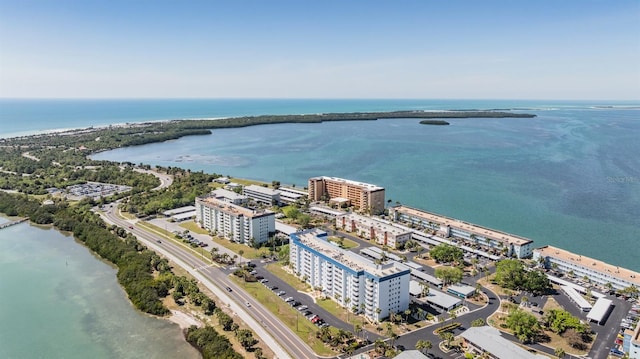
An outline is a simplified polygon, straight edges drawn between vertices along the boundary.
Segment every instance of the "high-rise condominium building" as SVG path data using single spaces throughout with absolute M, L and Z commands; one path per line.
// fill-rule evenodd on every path
M 229 203 L 214 197 L 198 197 L 195 202 L 196 212 L 196 221 L 201 227 L 236 242 L 247 244 L 264 242 L 268 240 L 269 236 L 275 234 L 275 213 L 264 210 L 253 210 Z
M 344 203 L 355 206 L 359 210 L 373 214 L 378 214 L 384 212 L 385 200 L 385 189 L 375 185 L 344 179 L 333 177 L 322 176 L 309 179 L 308 188 L 309 197 L 310 201 L 328 200 L 335 203 Z
M 400 313 L 408 308 L 410 299 L 409 294 L 410 269 L 403 265 L 393 262 L 382 264 L 376 264 L 370 260 L 356 253 L 342 249 L 329 242 L 327 238 L 327 233 L 317 230 L 311 230 L 290 235 L 290 262 L 296 275 L 303 279 L 314 288 L 321 290 L 324 294 L 350 310 L 360 313 L 373 320 L 379 320 L 389 316 L 392 312 Z

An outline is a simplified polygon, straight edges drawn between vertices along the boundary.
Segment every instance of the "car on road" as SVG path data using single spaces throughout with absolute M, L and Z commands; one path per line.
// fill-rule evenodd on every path
M 160 240 L 156 240 L 157 243 L 160 244 L 163 242 Z
M 133 226 L 129 226 L 129 229 L 133 229 Z
M 228 292 L 232 292 L 232 289 L 230 287 L 226 287 L 226 291 Z
M 251 304 L 248 302 L 246 302 L 246 306 L 249 307 L 251 307 Z

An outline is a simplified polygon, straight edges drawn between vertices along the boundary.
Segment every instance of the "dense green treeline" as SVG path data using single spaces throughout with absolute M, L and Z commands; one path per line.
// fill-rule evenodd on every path
M 210 129 L 233 128 L 269 124 L 292 123 L 319 123 L 325 121 L 333 121 L 374 120 L 388 118 L 411 118 L 434 119 L 442 118 L 507 117 L 531 118 L 536 115 L 497 111 L 448 111 L 434 112 L 412 111 L 395 111 L 387 112 L 337 113 L 298 115 L 273 115 L 251 116 L 220 119 L 185 120 L 133 124 L 126 126 L 111 126 L 104 128 L 91 128 L 69 131 L 61 133 L 37 135 L 0 140 L 0 145 L 26 151 L 47 147 L 77 151 L 81 149 L 92 152 L 122 147 L 165 141 L 191 135 L 200 135 L 211 134 Z
M 235 352 L 227 338 L 224 336 L 219 334 L 214 328 L 207 326 L 200 328 L 193 326 L 187 329 L 186 340 L 200 351 L 204 359 L 242 359 L 242 356 Z
M 18 215 L 32 218 L 39 218 L 44 210 L 51 215 L 36 223 L 44 224 L 51 223 L 60 230 L 73 232 L 74 237 L 85 244 L 91 250 L 118 267 L 118 280 L 124 288 L 135 307 L 144 312 L 157 315 L 165 315 L 169 312 L 159 299 L 166 296 L 171 288 L 166 281 L 156 281 L 153 277 L 153 271 L 152 262 L 159 263 L 156 259 L 157 255 L 143 246 L 131 235 L 127 233 L 125 238 L 121 239 L 112 229 L 107 227 L 100 217 L 91 211 L 88 205 L 79 205 L 71 208 L 63 202 L 58 205 L 40 206 L 38 201 L 26 198 L 22 194 L 18 196 L 0 192 L 0 210 L 5 213 Z M 163 270 L 170 270 L 167 265 Z
M 202 196 L 210 191 L 209 183 L 214 179 L 221 176 L 214 174 L 212 175 L 201 172 L 181 171 L 173 171 L 174 180 L 171 186 L 157 191 L 147 191 L 134 194 L 123 202 L 123 209 L 131 213 L 139 213 L 145 215 L 150 215 L 160 213 L 163 211 L 183 206 L 193 205 L 197 196 Z

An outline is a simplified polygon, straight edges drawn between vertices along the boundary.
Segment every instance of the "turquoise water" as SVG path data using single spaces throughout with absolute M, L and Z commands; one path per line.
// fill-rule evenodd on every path
M 196 358 L 200 355 L 184 341 L 177 325 L 139 313 L 131 305 L 116 280 L 116 270 L 95 257 L 84 247 L 78 244 L 71 238 L 51 229 L 43 229 L 24 223 L 0 230 L 0 358 L 96 358 Z
M 173 119 L 212 118 L 249 115 L 321 113 L 338 112 L 414 110 L 481 109 L 517 109 L 580 108 L 593 105 L 606 105 L 640 107 L 640 102 L 618 101 L 587 102 L 581 101 L 500 100 L 439 100 L 409 99 L 405 100 L 363 99 L 359 100 L 321 99 L 148 99 L 144 100 L 102 99 L 67 100 L 61 99 L 50 100 L 42 99 L 0 99 L 0 138 L 24 135 L 47 130 L 81 128 L 121 123 L 151 121 Z
M 549 244 L 635 270 L 640 270 L 640 142 L 640 111 L 635 109 L 575 107 L 571 106 L 529 111 L 539 116 L 533 119 L 467 119 L 451 120 L 451 126 L 425 126 L 412 119 L 381 120 L 370 122 L 335 122 L 319 124 L 285 124 L 217 130 L 210 136 L 194 136 L 173 141 L 111 151 L 98 154 L 93 158 L 181 167 L 234 176 L 305 186 L 309 177 L 321 175 L 336 176 L 374 183 L 386 187 L 388 199 L 531 238 L 537 246 Z
M 350 100 L 196 99 L 191 100 L 0 100 L 0 137 L 61 128 L 73 128 L 152 120 L 273 114 L 367 111 L 461 109 L 511 109 L 538 114 L 536 119 L 485 119 L 453 120 L 451 126 L 420 126 L 413 120 L 392 120 L 304 125 L 287 124 L 215 131 L 214 135 L 183 138 L 175 141 L 101 153 L 96 158 L 176 166 L 268 181 L 274 180 L 304 186 L 309 176 L 333 175 L 375 183 L 387 187 L 387 199 L 529 237 L 539 245 L 552 244 L 640 271 L 640 140 L 640 102 L 611 101 L 471 100 Z

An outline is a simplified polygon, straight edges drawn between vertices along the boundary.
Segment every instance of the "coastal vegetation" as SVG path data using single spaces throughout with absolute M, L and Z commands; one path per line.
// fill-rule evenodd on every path
M 532 293 L 535 295 L 543 294 L 547 292 L 551 289 L 551 284 L 547 276 L 539 270 L 525 270 L 524 264 L 520 261 L 515 259 L 506 259 L 496 263 L 496 273 L 494 279 L 495 282 L 504 288 L 515 290 L 524 290 Z

